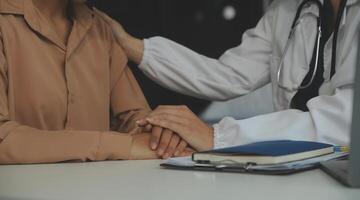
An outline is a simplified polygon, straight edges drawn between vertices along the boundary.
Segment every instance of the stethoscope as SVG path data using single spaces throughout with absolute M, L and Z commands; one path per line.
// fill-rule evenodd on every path
M 319 65 L 320 45 L 321 40 L 322 36 L 322 22 L 321 17 L 323 13 L 322 12 L 322 3 L 318 0 L 304 0 L 299 6 L 292 25 L 290 33 L 280 60 L 279 67 L 278 65 L 277 77 L 276 79 L 278 87 L 285 90 L 290 91 L 296 91 L 308 88 L 311 86 L 314 81 Z M 311 3 L 315 4 L 318 8 L 319 12 L 319 16 L 316 16 L 316 15 L 312 13 L 308 13 L 303 16 L 308 16 L 313 17 L 317 19 L 317 34 L 315 47 L 316 51 L 316 55 L 315 53 L 316 59 L 315 64 L 310 80 L 305 84 L 303 83 L 298 87 L 294 89 L 289 89 L 289 87 L 281 83 L 281 79 L 284 66 L 284 60 L 285 58 L 291 43 L 294 38 L 295 33 L 298 26 L 301 22 L 300 16 L 305 6 L 311 4 Z M 336 47 L 335 49 L 335 54 L 332 55 L 336 55 Z

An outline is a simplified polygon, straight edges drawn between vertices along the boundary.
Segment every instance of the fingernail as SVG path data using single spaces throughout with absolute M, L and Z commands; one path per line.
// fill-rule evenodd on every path
M 138 124 L 140 124 L 142 122 L 139 120 L 135 122 Z
M 157 143 L 156 142 L 152 142 L 151 145 L 151 147 L 154 151 L 157 147 Z
M 176 156 L 180 155 L 179 154 L 179 151 L 177 151 L 173 154 Z

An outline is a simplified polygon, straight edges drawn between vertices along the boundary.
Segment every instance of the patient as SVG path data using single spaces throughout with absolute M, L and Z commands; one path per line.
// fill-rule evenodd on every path
M 149 134 L 125 134 L 136 130 L 136 120 L 145 116 L 148 112 L 149 108 L 141 90 L 127 65 L 127 60 L 121 48 L 114 40 L 112 32 L 108 26 L 97 14 L 82 3 L 63 0 L 0 0 L 0 164 L 47 163 L 69 161 L 96 161 L 112 159 L 148 159 L 157 157 L 155 153 L 149 149 Z

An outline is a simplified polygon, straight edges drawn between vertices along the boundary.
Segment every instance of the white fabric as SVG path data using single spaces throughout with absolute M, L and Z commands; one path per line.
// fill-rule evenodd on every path
M 241 45 L 227 51 L 218 60 L 206 57 L 174 42 L 161 37 L 156 37 L 145 40 L 145 50 L 143 60 L 139 67 L 150 78 L 163 86 L 178 92 L 201 98 L 212 100 L 228 100 L 248 93 L 270 82 L 272 83 L 274 109 L 278 112 L 243 120 L 238 120 L 228 117 L 214 125 L 215 129 L 215 148 L 248 143 L 263 140 L 285 139 L 310 140 L 332 143 L 342 145 L 349 145 L 349 133 L 352 110 L 352 101 L 354 74 L 358 43 L 357 37 L 360 19 L 359 0 L 348 0 L 342 23 L 339 30 L 337 54 L 336 73 L 330 81 L 330 76 L 332 45 L 332 36 L 325 47 L 324 56 L 325 70 L 324 74 L 325 82 L 320 91 L 321 95 L 308 101 L 309 112 L 289 109 L 290 101 L 296 92 L 289 92 L 279 88 L 276 82 L 276 75 L 281 56 L 300 0 L 279 0 L 274 2 L 255 28 L 248 31 L 244 34 Z M 317 23 L 315 17 L 310 17 L 309 13 L 318 15 L 318 9 L 314 4 L 303 9 L 300 25 L 297 28 L 293 41 L 285 57 L 282 81 L 289 89 L 298 87 L 301 83 L 308 71 L 313 51 L 317 31 L 316 27 Z
M 270 113 L 274 112 L 272 101 L 272 95 L 271 84 L 267 84 L 266 86 L 256 90 L 248 94 L 228 101 L 222 102 L 215 101 L 210 104 L 204 111 L 199 114 L 199 117 L 207 123 L 214 123 L 219 122 L 223 118 L 227 116 L 231 116 L 239 120 L 241 119 L 245 119 L 259 115 Z

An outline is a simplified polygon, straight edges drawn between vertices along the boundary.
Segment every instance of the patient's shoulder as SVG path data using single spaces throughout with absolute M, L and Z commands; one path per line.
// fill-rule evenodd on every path
M 11 21 L 11 23 L 16 23 L 13 19 L 22 18 L 23 15 L 25 15 L 25 6 L 23 1 L 19 0 L 0 0 L 0 21 L 4 22 L 5 21 Z M 2 22 L 0 25 L 4 25 Z M 21 16 L 19 17 L 14 17 L 16 16 Z
M 102 36 L 111 43 L 118 47 L 117 48 L 117 53 L 122 56 L 120 57 L 126 57 L 125 54 L 122 49 L 118 44 L 116 41 L 114 34 L 111 27 L 105 20 L 101 15 L 106 14 L 96 9 L 95 8 L 93 12 L 94 18 L 94 27 L 100 31 Z M 125 59 L 127 58 L 123 58 Z
M 23 14 L 24 12 L 24 4 L 23 0 L 0 0 L 0 14 Z
M 96 28 L 99 32 L 100 30 L 101 35 L 105 37 L 107 39 L 111 41 L 114 41 L 114 38 L 112 30 L 109 24 L 105 21 L 101 15 L 102 12 L 94 8 L 92 11 L 93 17 L 93 24 L 94 28 Z

